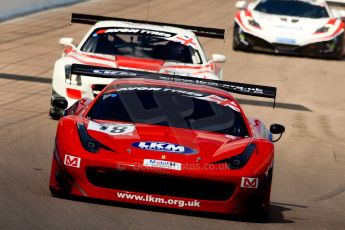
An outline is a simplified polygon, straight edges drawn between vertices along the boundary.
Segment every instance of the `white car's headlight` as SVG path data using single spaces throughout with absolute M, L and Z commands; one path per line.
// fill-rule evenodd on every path
M 333 26 L 334 28 L 335 22 L 336 24 L 336 19 L 330 19 L 327 23 L 327 24 L 321 27 L 315 31 L 315 34 L 324 33 L 330 32 L 329 31 Z
M 250 25 L 257 28 L 261 28 L 258 22 L 256 22 L 253 18 L 248 20 L 249 25 Z
M 315 33 L 327 33 L 329 31 L 330 27 L 331 26 L 327 26 L 328 24 L 324 26 L 318 29 L 317 29 Z
M 261 29 L 261 27 L 259 23 L 253 18 L 252 13 L 248 10 L 246 11 L 245 12 L 245 17 L 249 25 L 256 28 Z

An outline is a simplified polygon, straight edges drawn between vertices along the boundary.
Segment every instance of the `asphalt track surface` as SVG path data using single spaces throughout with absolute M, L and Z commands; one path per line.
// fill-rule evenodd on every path
M 52 10 L 1 23 L 0 28 L 0 223 L 0 229 L 199 229 L 345 229 L 345 102 L 345 69 L 344 61 L 338 61 L 237 52 L 231 50 L 231 29 L 234 12 L 233 1 L 225 0 L 176 0 L 172 1 L 152 0 L 149 15 L 149 20 L 213 27 L 227 28 L 229 32 L 226 41 L 207 39 L 201 39 L 207 53 L 223 53 L 229 58 L 224 67 L 225 80 L 278 86 L 277 108 L 272 110 L 270 101 L 242 96 L 240 100 L 248 116 L 261 118 L 268 124 L 276 122 L 286 125 L 287 130 L 281 141 L 276 144 L 275 166 L 271 201 L 272 207 L 267 223 L 254 223 L 205 215 L 115 204 L 89 202 L 55 198 L 50 195 L 48 185 L 55 131 L 57 122 L 48 118 L 51 76 L 54 62 L 61 54 L 61 48 L 58 44 L 58 39 L 63 36 L 75 37 L 78 42 L 90 27 L 86 25 L 68 25 L 70 12 L 89 13 L 126 18 L 145 19 L 147 14 L 147 2 L 143 0 L 98 0 Z

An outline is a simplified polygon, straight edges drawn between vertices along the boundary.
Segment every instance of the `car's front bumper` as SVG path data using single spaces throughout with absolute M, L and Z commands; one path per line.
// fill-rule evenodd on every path
M 235 24 L 234 30 L 238 30 L 234 34 L 234 39 L 241 44 L 242 49 L 257 51 L 273 53 L 280 54 L 289 54 L 294 55 L 309 56 L 329 58 L 338 58 L 342 56 L 344 51 L 344 33 L 342 33 L 336 37 L 330 38 L 329 40 L 320 42 L 312 43 L 304 45 L 294 45 L 278 43 L 272 43 L 264 39 L 249 33 L 245 32 L 239 28 L 238 24 Z
M 242 176 L 236 175 L 231 175 L 225 176 L 217 170 L 209 170 L 199 171 L 197 178 L 195 173 L 186 170 L 182 176 L 180 171 L 177 176 L 171 169 L 169 173 L 165 170 L 161 171 L 156 169 L 141 167 L 140 164 L 120 163 L 121 161 L 109 158 L 97 157 L 94 153 L 80 159 L 80 167 L 73 167 L 67 166 L 56 149 L 54 156 L 52 167 L 50 182 L 50 188 L 54 193 L 71 195 L 120 202 L 178 209 L 219 213 L 228 214 L 243 214 L 254 210 L 262 205 L 263 198 L 267 191 L 267 186 L 268 176 L 263 173 L 256 175 L 246 175 L 248 176 L 258 178 L 258 188 L 245 188 L 241 187 Z

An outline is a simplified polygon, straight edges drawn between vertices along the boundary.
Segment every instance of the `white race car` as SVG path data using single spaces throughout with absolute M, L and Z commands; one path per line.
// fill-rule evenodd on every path
M 340 59 L 343 57 L 345 43 L 344 30 L 345 26 L 339 11 L 330 9 L 325 0 L 259 0 L 248 4 L 246 1 L 237 1 L 236 6 L 239 10 L 236 15 L 235 19 L 233 35 L 233 50 L 251 50 L 277 53 L 292 54 Z
M 77 100 L 83 97 L 92 99 L 108 84 L 116 78 L 104 77 L 94 77 L 79 75 L 70 75 L 69 73 L 71 64 L 78 64 L 145 71 L 203 78 L 212 79 L 222 79 L 222 70 L 220 64 L 226 60 L 225 56 L 218 54 L 212 54 L 212 60 L 208 60 L 196 35 L 200 36 L 216 38 L 224 38 L 225 31 L 221 29 L 199 27 L 134 20 L 122 19 L 80 14 L 72 14 L 72 22 L 87 24 L 95 24 L 84 37 L 78 46 L 74 45 L 72 38 L 61 38 L 59 43 L 65 46 L 62 57 L 55 62 L 53 77 L 50 116 L 54 118 L 58 118 L 62 116 L 64 112 L 58 104 L 67 102 L 69 107 Z

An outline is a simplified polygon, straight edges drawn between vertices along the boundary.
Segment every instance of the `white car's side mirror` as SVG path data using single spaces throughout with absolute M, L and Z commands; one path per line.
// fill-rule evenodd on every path
M 221 62 L 221 63 L 226 61 L 226 56 L 219 54 L 212 54 L 212 60 L 210 61 L 217 62 Z
M 237 1 L 235 5 L 236 8 L 240 10 L 246 10 L 248 5 L 246 1 Z
M 73 44 L 74 40 L 75 39 L 71 38 L 63 37 L 65 38 L 61 38 L 59 41 L 59 45 L 60 44 L 66 47 L 70 47 L 74 49 L 77 47 Z

